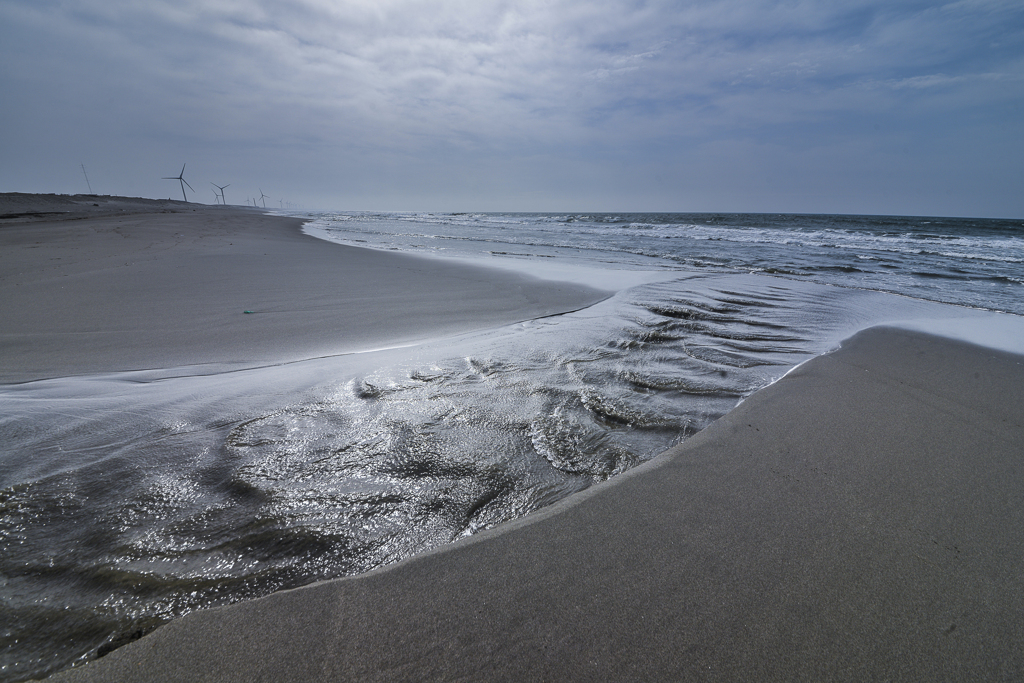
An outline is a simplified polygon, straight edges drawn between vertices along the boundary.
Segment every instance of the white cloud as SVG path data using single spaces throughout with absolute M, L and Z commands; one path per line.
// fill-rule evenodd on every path
M 952 77 L 942 73 L 938 73 L 899 79 L 889 79 L 878 84 L 895 90 L 906 89 L 920 90 L 930 88 L 952 86 L 965 83 L 996 82 L 1000 81 L 1011 82 L 1024 80 L 1024 73 L 1018 74 L 989 73 L 975 74 L 964 74 Z

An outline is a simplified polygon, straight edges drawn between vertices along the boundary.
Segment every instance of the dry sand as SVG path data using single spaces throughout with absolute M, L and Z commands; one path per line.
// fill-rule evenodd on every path
M 0 384 L 71 375 L 188 366 L 254 366 L 415 342 L 579 309 L 607 297 L 609 293 L 574 285 L 550 282 L 502 271 L 333 244 L 300 233 L 301 220 L 268 215 L 256 210 L 115 197 L 6 194 L 0 196 Z
M 877 328 L 860 333 L 836 351 L 803 365 L 673 451 L 635 470 L 540 513 L 377 572 L 279 593 L 260 600 L 191 614 L 95 662 L 57 676 L 61 681 L 563 681 L 1020 680 L 1024 675 L 1024 457 L 1024 358 L 919 333 Z

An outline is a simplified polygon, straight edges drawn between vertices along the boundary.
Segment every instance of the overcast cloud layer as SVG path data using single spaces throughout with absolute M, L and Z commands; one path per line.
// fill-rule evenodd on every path
M 86 192 L 83 163 L 95 193 L 181 198 L 177 183 L 168 180 L 187 162 L 185 177 L 197 191 L 189 200 L 213 203 L 211 181 L 224 185 L 229 204 L 266 192 L 269 206 L 286 202 L 306 208 L 409 210 L 724 211 L 876 213 L 1024 217 L 1024 5 L 1018 0 L 964 0 L 957 2 L 712 0 L 705 2 L 412 0 L 302 1 L 0 0 L 0 191 Z

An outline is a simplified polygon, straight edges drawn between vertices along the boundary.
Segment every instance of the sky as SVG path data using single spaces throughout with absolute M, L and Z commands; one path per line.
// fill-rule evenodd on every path
M 184 171 L 189 201 L 215 203 L 213 186 L 227 184 L 225 199 L 235 205 L 265 193 L 267 206 L 307 209 L 410 211 L 563 211 L 774 212 L 1024 217 L 1024 4 L 1018 0 L 963 0 L 948 3 L 895 0 L 713 0 L 686 2 L 627 0 L 290 0 L 0 0 L 0 191 L 78 193 L 92 192 L 102 194 L 181 199 L 180 183 L 162 178 Z

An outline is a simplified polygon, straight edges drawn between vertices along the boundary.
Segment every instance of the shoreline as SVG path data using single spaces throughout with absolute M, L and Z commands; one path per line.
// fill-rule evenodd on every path
M 308 640 L 328 624 L 335 638 L 349 638 L 338 630 L 337 623 L 379 613 L 368 622 L 378 630 L 369 643 L 338 644 L 338 649 L 386 650 L 369 669 L 354 669 L 327 653 L 319 661 L 326 672 L 357 678 L 495 678 L 494 670 L 506 666 L 523 678 L 552 675 L 551 660 L 538 661 L 537 652 L 524 653 L 518 645 L 538 636 L 520 623 L 551 629 L 540 649 L 582 627 L 575 622 L 557 622 L 544 609 L 573 610 L 598 598 L 576 584 L 591 566 L 597 575 L 582 577 L 620 602 L 609 613 L 583 619 L 583 629 L 595 633 L 633 609 L 616 572 L 632 572 L 630 586 L 646 594 L 648 611 L 622 632 L 635 632 L 654 620 L 665 624 L 678 617 L 664 612 L 676 594 L 653 586 L 645 567 L 637 578 L 635 547 L 647 546 L 646 555 L 686 568 L 691 573 L 672 584 L 678 588 L 707 582 L 708 569 L 732 571 L 707 549 L 665 523 L 674 519 L 695 537 L 729 539 L 722 546 L 742 563 L 746 552 L 764 555 L 749 529 L 735 528 L 746 518 L 748 526 L 785 515 L 784 507 L 795 503 L 778 499 L 772 504 L 779 509 L 753 510 L 762 484 L 780 485 L 772 480 L 781 470 L 763 470 L 762 451 L 779 455 L 780 449 L 812 439 L 821 446 L 823 428 L 839 434 L 839 447 L 825 445 L 827 458 L 840 458 L 848 476 L 864 474 L 852 471 L 843 450 L 860 448 L 859 439 L 874 438 L 878 425 L 894 419 L 902 401 L 928 399 L 919 418 L 906 423 L 900 449 L 915 454 L 914 465 L 928 473 L 918 438 L 929 438 L 922 421 L 933 420 L 935 410 L 959 413 L 968 430 L 988 421 L 975 407 L 1011 417 L 1010 437 L 1021 429 L 1019 414 L 989 405 L 991 397 L 1019 393 L 1024 381 L 995 377 L 984 392 L 959 396 L 957 385 L 970 385 L 969 367 L 979 368 L 978 355 L 1001 358 L 1015 374 L 1023 358 L 1014 319 L 1001 328 L 962 329 L 955 319 L 896 324 L 904 329 L 869 329 L 846 340 L 838 355 L 829 352 L 793 367 L 776 383 L 747 397 L 724 418 L 689 439 L 680 447 L 561 502 L 454 543 L 370 572 L 335 581 L 362 581 L 393 591 L 390 577 L 397 571 L 402 604 L 361 596 L 364 611 L 354 615 L 349 604 L 335 604 L 335 597 L 349 594 L 344 587 L 328 588 L 334 581 L 283 591 L 249 602 L 187 615 L 154 631 L 155 641 L 196 648 L 192 635 L 182 635 L 177 622 L 217 624 L 224 614 L 257 614 L 257 621 L 295 623 Z M 40 368 L 52 362 L 54 378 L 109 374 L 124 381 L 248 369 L 405 346 L 562 314 L 605 300 L 607 293 L 581 285 L 520 276 L 500 269 L 339 244 L 328 245 L 303 229 L 303 219 L 266 215 L 262 210 L 137 199 L 137 208 L 94 206 L 97 215 L 72 215 L 56 222 L 39 215 L 27 221 L 6 219 L 0 194 L 0 314 L 23 325 L 21 332 L 0 332 L 0 352 L 22 364 L 0 368 L 0 386 L 45 379 Z M 458 594 L 458 582 L 441 583 L 437 595 L 491 605 L 495 595 L 515 591 L 515 598 L 499 597 L 514 619 L 502 612 L 506 631 L 493 631 L 484 639 L 466 626 L 452 625 L 473 610 L 446 609 L 414 594 L 424 579 L 428 583 L 450 572 L 449 559 L 482 552 L 490 559 L 474 560 L 466 583 L 478 592 L 468 597 Z M 227 637 L 224 651 L 211 639 L 231 629 L 222 625 L 210 627 L 207 666 L 215 667 L 224 652 L 237 653 L 260 643 L 263 649 L 235 662 L 241 676 L 259 678 L 252 668 L 269 671 L 268 680 L 278 680 L 293 654 L 276 652 L 279 634 L 270 625 L 254 631 L 244 622 L 238 638 Z M 793 499 L 799 508 L 780 523 L 774 536 L 761 534 L 760 544 L 797 539 L 809 526 L 819 525 L 836 501 Z M 755 405 L 755 418 L 776 431 L 752 442 L 716 426 Z M 562 517 L 576 518 L 578 506 L 602 505 L 621 510 L 651 537 L 623 528 L 623 519 L 606 511 L 592 512 L 590 522 L 567 533 Z M 318 619 L 306 622 L 294 598 L 278 597 L 309 589 L 330 605 Z M 491 658 L 470 655 L 478 669 L 461 670 L 438 655 L 455 648 L 499 653 Z M 877 406 L 867 401 L 845 416 L 841 407 L 880 382 L 897 390 L 879 399 Z M 793 473 L 785 481 L 790 488 L 818 477 L 818 484 L 836 484 L 834 462 L 819 463 L 812 476 L 802 479 Z M 435 615 L 426 629 L 440 629 L 425 645 L 406 623 L 420 618 L 417 609 Z M 145 669 L 155 660 L 177 667 L 180 677 L 168 680 L 193 680 L 199 673 L 186 662 L 154 659 L 151 653 L 137 660 Z M 602 665 L 621 677 L 637 676 L 627 657 L 606 657 Z M 808 385 L 814 399 L 794 395 L 792 382 L 807 384 L 806 374 L 824 369 L 819 385 Z M 902 346 L 953 357 L 937 365 L 923 365 Z M 844 378 L 833 363 L 836 358 L 860 357 L 861 371 Z M 790 555 L 790 569 L 821 559 L 804 545 Z M 669 471 L 694 453 L 711 453 L 682 477 Z M 792 576 L 776 572 L 771 582 L 747 566 L 748 584 L 779 585 Z M 719 659 L 718 668 L 734 667 L 726 678 L 762 677 L 763 669 L 735 669 L 733 662 Z M 678 677 L 682 666 L 663 660 L 645 676 Z M 768 417 L 758 412 L 780 395 L 805 407 L 819 422 L 790 406 L 769 405 Z M 689 555 L 678 556 L 680 546 L 702 552 L 706 565 L 695 570 Z M 837 676 L 834 671 L 797 669 L 777 676 Z M 951 331 L 1012 353 L 962 344 Z M 506 548 L 521 533 L 535 539 L 510 555 Z M 605 633 L 602 647 L 609 652 L 621 646 L 620 635 Z M 553 525 L 558 543 L 533 531 L 535 525 Z M 728 615 L 733 625 L 747 620 L 749 605 Z M 258 296 L 273 302 L 261 310 L 240 298 Z M 687 642 L 683 649 L 712 651 L 709 642 Z M 754 449 L 749 460 L 737 460 L 732 447 Z M 735 600 L 747 587 L 714 596 L 719 601 Z M 548 569 L 539 573 L 519 556 L 529 556 Z M 137 636 L 125 635 L 100 651 L 108 651 Z M 530 591 L 538 582 L 547 593 L 543 601 Z M 718 510 L 731 527 L 727 529 L 707 510 Z M 776 643 L 776 655 L 801 640 Z M 746 487 L 746 499 L 733 490 L 737 479 Z M 587 661 L 577 661 L 576 676 L 584 677 Z M 756 663 L 771 655 L 766 650 L 750 655 Z M 695 472 L 707 486 L 704 489 L 689 479 Z M 611 539 L 586 540 L 595 530 Z M 868 436 L 851 435 L 858 422 Z M 701 612 L 700 603 L 687 603 L 687 610 Z M 573 678 L 572 670 L 556 671 L 559 677 Z M 397 652 L 405 665 L 386 660 Z M 706 624 L 690 623 L 690 631 L 701 631 Z M 566 547 L 576 553 L 576 559 L 565 560 Z M 398 623 L 397 639 L 391 640 L 391 625 Z M 733 499 L 738 508 L 723 507 L 723 501 Z M 269 651 L 265 661 L 246 661 Z M 1006 424 L 989 425 L 994 431 L 1009 429 Z M 105 657 L 95 664 L 108 673 Z M 774 627 L 794 632 L 790 622 Z M 805 612 L 821 605 L 798 604 Z M 862 492 L 888 484 L 874 482 Z M 660 475 L 669 472 L 669 484 L 659 480 Z M 925 552 L 914 555 L 935 564 Z M 737 645 L 748 646 L 750 632 Z M 646 656 L 634 652 L 634 665 Z M 467 551 L 483 543 L 485 551 Z M 775 615 L 761 614 L 767 624 Z
M 5 321 L 0 347 L 6 361 L 0 373 L 0 383 L 17 383 L 70 375 L 218 364 L 236 369 L 402 345 L 579 310 L 608 297 L 607 292 L 569 283 L 556 283 L 472 265 L 433 262 L 413 256 L 332 244 L 301 232 L 302 219 L 268 215 L 261 211 L 149 200 L 117 214 L 108 205 L 95 209 L 104 215 L 74 215 L 72 220 L 47 220 L 48 210 L 63 207 L 67 199 L 39 198 L 34 206 L 21 196 L 13 211 L 1 195 L 0 214 L 23 214 L 31 208 L 45 215 L 36 220 L 0 223 L 0 315 Z
M 882 327 L 865 330 L 753 395 L 724 417 L 656 460 L 525 518 L 370 573 L 306 586 L 227 607 L 191 613 L 92 663 L 60 673 L 53 680 L 403 680 L 652 679 L 774 680 L 896 678 L 902 680 L 1013 677 L 1024 671 L 1024 659 L 1016 647 L 1024 633 L 1016 616 L 1024 607 L 1024 584 L 1017 569 L 1024 558 L 1024 472 L 1017 453 L 1024 420 L 1024 357 L 917 332 Z

